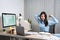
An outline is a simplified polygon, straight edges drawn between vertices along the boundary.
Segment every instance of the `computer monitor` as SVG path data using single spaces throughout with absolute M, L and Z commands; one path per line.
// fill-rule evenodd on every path
M 8 13 L 2 13 L 2 27 L 4 28 L 12 26 L 16 26 L 16 14 Z

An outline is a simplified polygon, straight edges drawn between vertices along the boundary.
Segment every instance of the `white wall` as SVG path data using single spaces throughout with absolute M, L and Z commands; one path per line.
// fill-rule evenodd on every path
M 30 18 L 32 21 L 32 26 L 35 31 L 38 31 L 39 28 L 37 23 L 34 19 L 34 15 L 40 13 L 42 11 L 46 11 L 47 14 L 50 15 L 48 14 L 53 14 L 59 21 L 58 25 L 57 23 L 56 26 L 55 31 L 56 33 L 60 33 L 59 29 L 60 31 L 60 14 L 59 16 L 60 12 L 60 0 L 25 0 L 24 3 L 24 9 L 25 7 L 24 12 L 24 18 L 26 19 Z
M 34 15 L 38 13 L 41 13 L 41 11 L 45 11 L 49 15 L 50 14 L 54 15 L 56 18 L 58 18 L 58 15 L 59 13 L 58 13 L 58 10 L 60 8 L 60 6 L 57 6 L 57 4 L 59 5 L 58 3 L 60 3 L 60 1 L 58 0 L 57 4 L 56 4 L 57 7 L 55 8 L 55 1 L 57 1 L 57 0 L 26 0 L 24 1 L 24 7 L 25 9 L 24 9 L 24 17 L 25 17 L 25 19 L 27 19 L 30 18 L 32 20 L 32 26 L 35 31 L 38 31 L 39 28 L 37 22 L 34 20 Z M 57 32 L 60 32 L 58 31 L 59 30 L 59 27 L 56 26 L 57 28 L 56 29 Z M 59 12 L 60 12 L 60 9 Z M 57 8 L 58 8 L 58 9 Z M 55 12 L 56 11 L 56 12 Z M 58 14 L 57 13 L 58 13 Z
M 20 12 L 22 14 L 23 20 L 24 18 L 24 0 L 0 0 L 0 16 L 1 18 L 2 13 L 15 13 L 17 16 Z
M 56 26 L 56 33 L 60 33 L 60 0 L 55 0 L 55 15 L 57 18 L 59 22 Z
M 24 14 L 24 0 L 0 0 L 0 14 L 4 12 L 9 13 L 13 13 L 17 14 L 21 13 Z

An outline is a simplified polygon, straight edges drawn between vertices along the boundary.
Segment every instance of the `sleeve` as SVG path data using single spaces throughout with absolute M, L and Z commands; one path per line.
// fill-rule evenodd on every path
M 37 22 L 39 23 L 40 19 L 39 14 L 36 14 L 34 17 Z
M 53 16 L 52 15 L 52 20 L 48 20 L 49 25 L 53 25 L 58 23 L 58 20 Z

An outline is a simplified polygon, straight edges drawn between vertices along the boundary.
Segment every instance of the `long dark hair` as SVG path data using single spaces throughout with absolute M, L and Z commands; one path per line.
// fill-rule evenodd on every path
M 41 16 L 43 13 L 45 16 L 45 18 L 44 23 L 46 27 L 48 25 L 47 14 L 43 11 L 42 13 L 41 11 L 40 18 L 42 21 Z

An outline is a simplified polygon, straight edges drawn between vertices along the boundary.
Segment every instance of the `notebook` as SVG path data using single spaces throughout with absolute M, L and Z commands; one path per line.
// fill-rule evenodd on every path
M 16 31 L 17 35 L 25 36 L 23 35 L 25 35 L 24 31 L 24 27 L 23 27 L 19 26 L 21 27 L 16 27 Z

